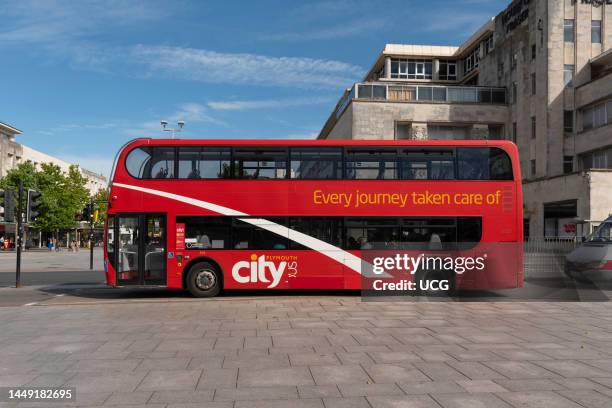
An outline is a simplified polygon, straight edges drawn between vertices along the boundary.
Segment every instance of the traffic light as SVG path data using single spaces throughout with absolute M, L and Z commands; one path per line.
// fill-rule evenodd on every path
M 90 223 L 92 218 L 92 204 L 90 203 L 83 208 L 82 213 L 82 221 L 84 221 Z
M 40 207 L 41 201 L 40 199 L 41 193 L 34 190 L 28 190 L 27 199 L 27 210 L 26 219 L 28 223 L 34 222 L 40 213 L 38 209 Z
M 0 207 L 3 207 L 0 210 L 0 216 L 4 217 L 4 222 L 15 222 L 15 215 L 14 194 L 12 190 L 0 190 Z

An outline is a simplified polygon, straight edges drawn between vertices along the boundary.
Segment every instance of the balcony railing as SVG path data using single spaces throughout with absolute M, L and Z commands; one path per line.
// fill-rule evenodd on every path
M 352 99 L 363 100 L 381 100 L 393 102 L 415 102 L 438 103 L 471 103 L 494 104 L 507 104 L 506 88 L 490 87 L 460 86 L 414 85 L 358 83 L 353 86 L 349 92 L 345 93 L 338 103 L 336 113 L 336 118 L 339 118 Z

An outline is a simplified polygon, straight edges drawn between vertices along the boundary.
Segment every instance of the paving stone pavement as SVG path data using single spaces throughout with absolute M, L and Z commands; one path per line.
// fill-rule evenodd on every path
M 612 407 L 612 307 L 610 303 L 362 302 L 359 297 L 314 296 L 237 297 L 181 302 L 163 301 L 121 302 L 0 308 L 0 387 L 37 386 L 76 386 L 77 401 L 70 404 L 0 403 L 0 407 L 56 406 L 111 407 L 326 407 L 374 408 L 393 407 Z

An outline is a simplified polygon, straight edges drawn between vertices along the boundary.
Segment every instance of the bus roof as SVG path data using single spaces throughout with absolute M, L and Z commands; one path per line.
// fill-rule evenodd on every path
M 447 146 L 451 147 L 458 146 L 499 146 L 508 147 L 515 144 L 507 140 L 320 140 L 306 139 L 302 140 L 298 139 L 169 139 L 139 138 L 127 143 L 126 146 L 147 145 L 182 146 L 197 145 L 226 146 Z

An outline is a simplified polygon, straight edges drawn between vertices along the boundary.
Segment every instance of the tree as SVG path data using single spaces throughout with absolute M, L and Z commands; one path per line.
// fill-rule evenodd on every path
M 15 199 L 15 214 L 17 214 L 17 208 L 18 204 L 17 201 L 19 186 L 19 181 L 23 180 L 24 189 L 27 193 L 27 189 L 37 189 L 37 172 L 33 163 L 29 161 L 21 163 L 7 172 L 6 176 L 0 179 L 0 189 L 9 189 L 13 191 Z M 25 193 L 21 204 L 25 210 L 27 196 Z
M 78 166 L 71 165 L 66 176 L 66 187 L 69 192 L 74 205 L 77 209 L 77 213 L 86 205 L 89 203 L 90 199 L 89 190 L 85 187 L 87 183 L 87 179 L 82 174 Z
M 0 179 L 0 188 L 13 190 L 15 194 L 17 194 L 20 180 L 23 180 L 24 189 L 36 189 L 37 185 L 37 172 L 33 163 L 29 161 L 22 163 L 9 170 L 4 178 Z
M 86 180 L 80 173 L 77 166 L 70 166 L 68 174 L 62 172 L 58 166 L 51 164 L 42 164 L 41 169 L 37 174 L 37 185 L 41 195 L 40 215 L 35 221 L 33 226 L 38 229 L 45 231 L 56 231 L 62 229 L 69 229 L 78 226 L 74 216 L 81 211 L 88 201 L 88 192 L 85 186 Z
M 97 223 L 94 225 L 99 226 L 104 226 L 106 218 L 107 207 L 108 199 L 108 189 L 100 189 L 91 197 L 94 202 L 94 211 L 98 211 L 98 215 L 99 214 Z
M 0 188 L 11 189 L 17 194 L 20 180 L 23 181 L 24 190 L 33 189 L 41 193 L 39 211 L 40 215 L 36 219 L 32 226 L 37 229 L 49 232 L 54 232 L 58 230 L 75 228 L 77 224 L 75 217 L 90 202 L 89 192 L 85 186 L 87 181 L 77 166 L 71 165 L 67 173 L 63 172 L 59 166 L 52 164 L 42 164 L 40 170 L 37 170 L 34 164 L 28 161 L 20 164 L 9 171 L 5 177 L 0 180 Z M 23 207 L 25 208 L 25 193 Z

